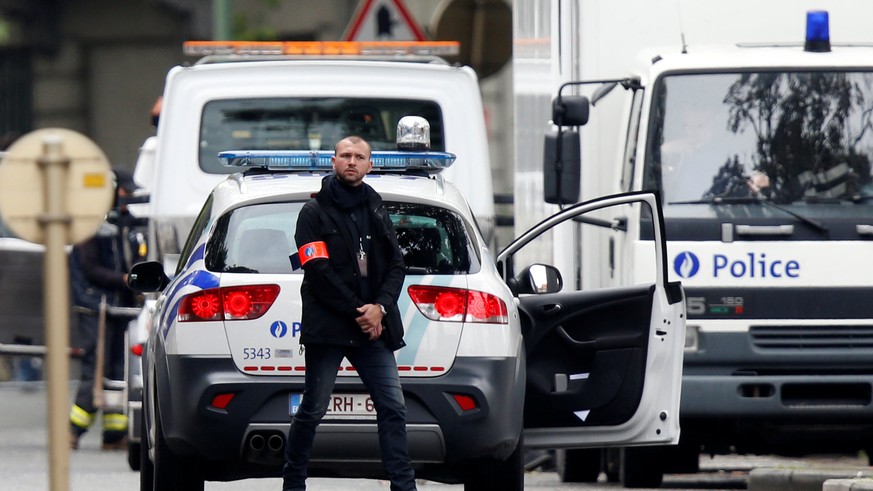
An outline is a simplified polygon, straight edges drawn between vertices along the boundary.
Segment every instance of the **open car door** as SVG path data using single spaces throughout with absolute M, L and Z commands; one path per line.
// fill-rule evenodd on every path
M 685 303 L 680 283 L 668 283 L 665 236 L 659 198 L 655 193 L 641 192 L 604 197 L 575 205 L 546 219 L 511 243 L 496 257 L 499 270 L 518 300 L 527 358 L 527 381 L 524 414 L 524 441 L 527 448 L 571 448 L 676 444 L 679 437 L 679 405 L 685 332 Z M 541 264 L 544 259 L 563 256 L 552 252 L 572 249 L 579 252 L 567 271 Z M 537 244 L 550 236 L 551 242 Z

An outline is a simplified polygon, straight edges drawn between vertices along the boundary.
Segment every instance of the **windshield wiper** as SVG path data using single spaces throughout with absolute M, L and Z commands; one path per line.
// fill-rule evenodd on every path
M 722 204 L 762 204 L 779 210 L 793 217 L 817 230 L 820 234 L 827 235 L 830 231 L 825 225 L 818 221 L 802 215 L 784 207 L 771 202 L 761 197 L 753 196 L 748 197 L 714 197 L 707 199 L 683 201 L 669 202 L 668 205 L 695 204 L 713 204 L 717 205 Z

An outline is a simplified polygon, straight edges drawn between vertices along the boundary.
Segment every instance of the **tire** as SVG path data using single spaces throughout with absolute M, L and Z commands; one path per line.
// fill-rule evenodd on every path
M 128 452 L 128 463 L 131 470 L 135 471 L 139 471 L 141 467 L 141 443 L 128 443 L 127 454 Z
M 657 488 L 661 486 L 663 479 L 663 465 L 661 457 L 663 453 L 663 447 L 627 447 L 622 449 L 620 463 L 620 478 L 622 485 L 626 488 Z
M 700 469 L 700 456 L 702 449 L 700 444 L 692 441 L 681 440 L 677 445 L 667 447 L 666 457 L 668 461 L 664 463 L 664 473 L 680 473 L 691 474 L 698 473 Z
M 142 439 L 140 455 L 140 464 L 139 468 L 140 474 L 140 491 L 154 491 L 154 467 L 152 462 L 149 457 L 148 447 L 147 430 L 145 423 L 145 411 L 141 411 Z
M 601 471 L 601 449 L 593 448 L 595 449 L 562 449 L 556 450 L 556 470 L 562 482 L 578 482 L 593 483 L 597 481 Z
M 156 404 L 155 417 L 155 439 L 153 475 L 154 489 L 162 491 L 204 491 L 204 481 L 201 470 L 197 462 L 192 459 L 183 458 L 173 455 L 164 437 L 160 413 Z
M 621 449 L 613 447 L 605 450 L 603 467 L 608 482 L 615 483 L 620 483 L 620 475 L 619 471 L 620 467 Z
M 464 491 L 491 491 L 495 490 L 508 491 L 524 491 L 524 462 L 523 437 L 520 436 L 516 447 L 512 453 L 506 460 L 484 459 L 471 465 L 467 471 L 464 481 Z

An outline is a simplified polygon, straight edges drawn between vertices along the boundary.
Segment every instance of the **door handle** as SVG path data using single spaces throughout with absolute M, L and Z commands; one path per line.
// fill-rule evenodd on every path
M 552 315 L 556 314 L 561 311 L 561 304 L 548 304 L 540 306 L 540 310 L 545 314 Z

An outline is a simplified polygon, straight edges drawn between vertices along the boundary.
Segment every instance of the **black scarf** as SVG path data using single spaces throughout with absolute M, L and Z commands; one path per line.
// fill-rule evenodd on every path
M 337 176 L 333 174 L 328 181 L 328 191 L 336 206 L 347 216 L 346 225 L 352 237 L 358 240 L 361 248 L 368 254 L 370 253 L 371 236 L 369 215 L 367 206 L 370 190 L 369 186 L 362 184 L 358 186 L 350 186 L 341 181 Z M 361 297 L 366 303 L 371 301 L 369 281 L 362 276 L 360 279 Z
M 368 197 L 365 189 L 368 187 L 362 184 L 358 186 L 350 186 L 341 181 L 335 174 L 329 178 L 328 185 L 328 190 L 332 199 L 337 206 L 344 211 L 348 211 L 354 208 L 359 207 L 366 202 Z

